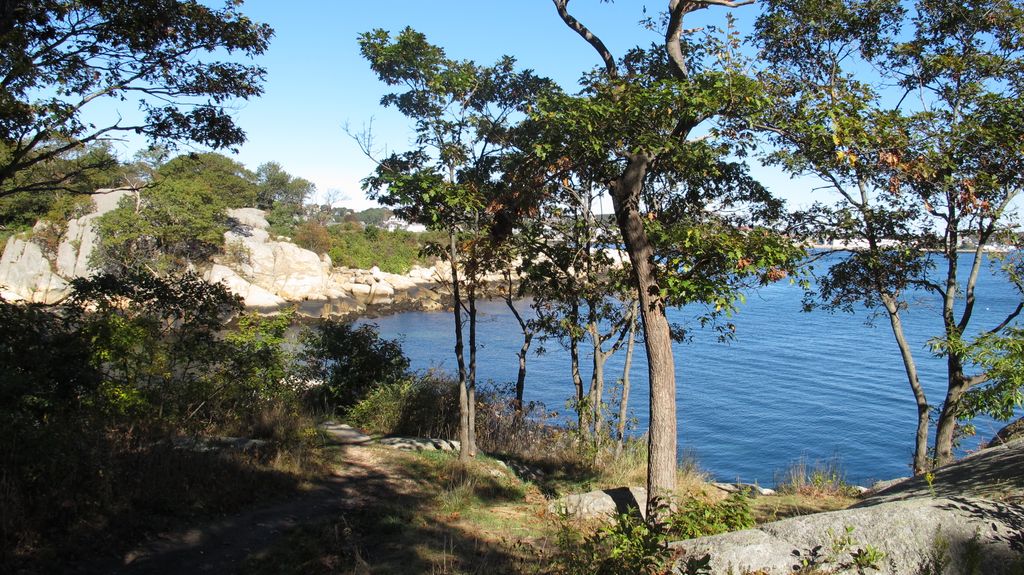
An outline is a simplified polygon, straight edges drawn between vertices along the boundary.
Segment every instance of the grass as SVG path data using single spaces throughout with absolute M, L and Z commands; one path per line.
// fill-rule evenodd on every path
M 391 478 L 390 487 L 381 487 L 372 505 L 348 512 L 340 518 L 295 530 L 265 554 L 250 559 L 242 571 L 251 575 L 286 573 L 518 573 L 533 570 L 534 555 L 528 552 L 530 541 L 546 534 L 543 522 L 538 523 L 537 511 L 543 511 L 544 501 L 535 487 L 521 481 L 485 456 L 464 464 L 450 454 L 438 452 L 407 453 L 378 448 L 363 448 L 374 450 Z
M 845 479 L 845 474 L 838 456 L 825 460 L 817 460 L 810 464 L 804 456 L 797 460 L 783 473 L 782 479 L 776 481 L 779 492 L 814 497 L 844 496 L 851 497 L 856 494 L 852 487 Z

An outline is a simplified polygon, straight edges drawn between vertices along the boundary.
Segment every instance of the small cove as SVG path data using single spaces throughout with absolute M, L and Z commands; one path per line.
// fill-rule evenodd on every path
M 860 307 L 854 314 L 801 311 L 802 289 L 785 281 L 747 294 L 747 301 L 730 321 L 736 325 L 736 340 L 722 344 L 711 330 L 694 329 L 692 341 L 674 345 L 677 377 L 678 432 L 681 453 L 690 455 L 716 479 L 774 485 L 788 466 L 802 458 L 811 463 L 837 458 L 849 482 L 863 484 L 909 474 L 916 410 L 887 321 L 879 317 L 870 326 L 871 312 Z M 414 369 L 440 368 L 454 373 L 452 318 L 449 312 L 410 312 L 361 321 L 378 325 L 383 336 L 400 339 Z M 491 301 L 480 304 L 478 380 L 505 384 L 515 379 L 521 336 L 518 326 L 503 302 Z M 548 341 L 545 354 L 530 354 L 525 399 L 544 403 L 549 410 L 568 415 L 566 401 L 572 393 L 568 353 L 555 341 Z M 945 363 L 928 352 L 927 340 L 941 331 L 934 298 L 923 298 L 904 314 L 907 335 L 916 353 L 923 383 L 933 406 L 942 400 L 945 383 Z M 1020 295 L 1004 280 L 983 272 L 972 330 L 996 326 L 1015 305 Z M 646 361 L 639 342 L 631 373 L 633 385 L 629 405 L 638 432 L 647 428 Z M 975 421 L 979 435 L 964 440 L 960 449 L 969 451 L 993 435 L 1003 424 L 984 418 Z M 618 353 L 606 364 L 606 385 L 611 386 L 621 376 L 623 353 Z M 670 321 L 693 325 L 691 310 L 670 310 Z M 518 302 L 520 310 L 529 310 L 528 301 Z M 589 359 L 583 358 L 582 363 L 589 377 Z

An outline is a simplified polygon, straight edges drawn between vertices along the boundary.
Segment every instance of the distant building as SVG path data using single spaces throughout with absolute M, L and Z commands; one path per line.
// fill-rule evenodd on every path
M 426 226 L 416 223 L 409 223 L 402 219 L 395 216 L 391 216 L 382 222 L 381 227 L 389 231 L 394 231 L 401 230 L 418 233 L 426 231 Z

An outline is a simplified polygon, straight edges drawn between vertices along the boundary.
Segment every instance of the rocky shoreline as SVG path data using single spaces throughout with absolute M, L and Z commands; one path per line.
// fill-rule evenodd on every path
M 451 295 L 446 278 L 451 274 L 447 264 L 440 262 L 431 267 L 415 267 L 405 274 L 390 274 L 375 268 L 364 270 L 334 267 L 328 255 L 319 255 L 282 238 L 272 238 L 264 212 L 253 207 L 228 211 L 231 227 L 224 235 L 224 253 L 214 257 L 210 264 L 196 271 L 210 282 L 222 283 L 233 293 L 241 297 L 249 310 L 270 315 L 293 307 L 301 318 L 355 319 L 409 311 L 436 311 L 451 308 Z M 40 246 L 28 238 L 14 236 L 9 239 L 0 258 L 0 297 L 9 300 L 56 305 L 70 295 L 70 280 L 96 273 L 89 265 L 89 258 L 96 244 L 95 219 L 116 208 L 121 199 L 135 192 L 121 189 L 99 191 L 92 197 L 97 208 L 94 212 L 69 222 L 54 256 L 47 257 Z M 504 283 L 502 276 L 484 277 L 484 297 L 497 296 Z

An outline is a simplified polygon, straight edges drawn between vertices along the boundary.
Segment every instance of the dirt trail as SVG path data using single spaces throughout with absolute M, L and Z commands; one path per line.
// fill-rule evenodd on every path
M 343 462 L 330 477 L 325 478 L 312 490 L 295 498 L 271 506 L 247 511 L 201 526 L 159 535 L 131 550 L 121 558 L 84 566 L 78 572 L 85 573 L 137 575 L 146 574 L 188 574 L 205 573 L 226 574 L 235 573 L 247 557 L 268 548 L 290 529 L 303 524 L 313 522 L 399 494 L 407 490 L 406 481 L 393 475 L 373 448 L 346 446 L 343 452 Z

